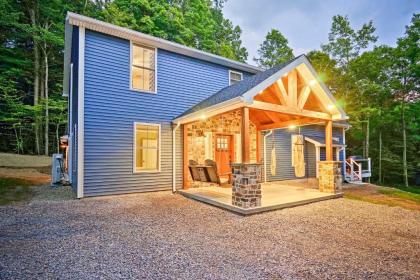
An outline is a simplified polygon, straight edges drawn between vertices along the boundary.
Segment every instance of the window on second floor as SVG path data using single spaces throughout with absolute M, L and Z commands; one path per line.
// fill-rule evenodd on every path
M 135 90 L 154 93 L 156 92 L 156 53 L 155 49 L 132 43 L 131 62 L 131 88 Z
M 230 70 L 229 73 L 229 85 L 232 85 L 242 80 L 243 78 L 243 74 L 240 72 L 238 72 Z

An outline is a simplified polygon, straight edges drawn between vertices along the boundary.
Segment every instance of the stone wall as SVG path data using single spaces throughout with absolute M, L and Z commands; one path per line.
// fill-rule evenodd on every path
M 215 151 L 214 134 L 219 133 L 231 134 L 235 137 L 240 137 L 241 129 L 241 110 L 237 110 L 230 112 L 224 114 L 212 117 L 202 121 L 198 121 L 191 124 L 187 125 L 188 135 L 188 158 L 196 161 L 199 163 L 203 163 L 205 159 L 215 159 L 214 152 Z M 251 122 L 250 127 L 250 158 L 252 162 L 256 161 L 257 146 L 256 143 L 256 127 Z M 238 157 L 241 150 L 240 141 L 235 141 L 235 153 Z
M 246 208 L 250 208 L 257 207 L 261 206 L 261 200 L 262 196 L 261 189 L 261 164 L 254 163 L 252 164 L 232 164 L 233 179 L 232 182 L 232 204 L 239 207 Z
M 321 192 L 336 193 L 341 192 L 342 188 L 341 162 L 337 161 L 318 161 L 319 175 L 319 189 Z

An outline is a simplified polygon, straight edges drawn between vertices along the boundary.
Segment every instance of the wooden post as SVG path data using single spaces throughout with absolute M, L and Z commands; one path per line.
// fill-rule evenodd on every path
M 250 159 L 250 149 L 249 132 L 250 134 L 249 127 L 249 108 L 247 107 L 243 107 L 242 110 L 242 127 L 241 131 L 242 147 L 242 163 L 249 163 Z
M 332 120 L 328 120 L 327 122 L 326 120 L 325 133 L 326 152 L 326 161 L 332 161 L 333 159 L 333 150 L 332 135 L 332 131 L 333 125 Z
M 188 177 L 189 173 L 188 164 L 188 131 L 187 126 L 185 123 L 183 126 L 182 124 L 183 136 L 183 187 L 184 189 L 188 189 L 189 187 L 189 182 Z
M 261 154 L 260 150 L 262 141 L 261 137 L 262 139 L 261 131 L 257 129 L 256 132 L 256 160 L 258 163 L 261 162 Z

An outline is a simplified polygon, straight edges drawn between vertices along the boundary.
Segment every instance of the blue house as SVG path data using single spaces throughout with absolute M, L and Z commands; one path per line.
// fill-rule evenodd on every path
M 139 192 L 186 189 L 199 181 L 213 181 L 207 177 L 201 180 L 191 172 L 191 164 L 204 165 L 207 159 L 215 163 L 216 177 L 232 181 L 231 167 L 235 164 L 255 164 L 260 166 L 258 175 L 260 181 L 276 181 L 306 178 L 327 178 L 319 172 L 321 161 L 330 162 L 341 168 L 345 157 L 345 134 L 348 118 L 324 84 L 318 80 L 315 72 L 307 58 L 302 56 L 265 71 L 254 66 L 228 59 L 145 34 L 72 13 L 67 14 L 65 36 L 64 96 L 68 96 L 68 130 L 69 142 L 68 171 L 71 183 L 79 198 L 93 196 Z

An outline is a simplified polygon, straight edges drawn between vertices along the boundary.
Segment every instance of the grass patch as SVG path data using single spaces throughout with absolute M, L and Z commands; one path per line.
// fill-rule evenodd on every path
M 401 198 L 413 201 L 417 203 L 420 203 L 420 194 L 401 190 L 400 189 L 392 188 L 381 187 L 378 191 L 379 193 L 392 196 Z
M 26 201 L 32 197 L 33 193 L 31 189 L 32 182 L 27 180 L 16 178 L 0 178 L 0 205 L 4 205 L 9 204 L 13 202 Z

